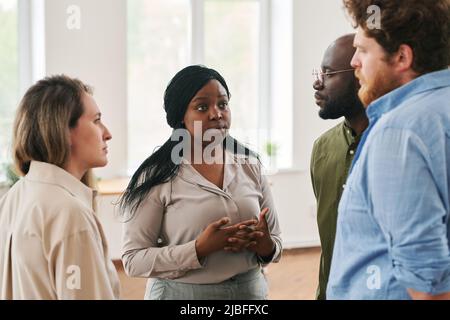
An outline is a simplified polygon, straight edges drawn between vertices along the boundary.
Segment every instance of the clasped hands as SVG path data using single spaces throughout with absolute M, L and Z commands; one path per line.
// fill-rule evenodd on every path
M 217 251 L 224 250 L 228 252 L 241 252 L 245 250 L 253 251 L 261 257 L 265 257 L 269 256 L 273 253 L 275 246 L 269 231 L 266 217 L 270 209 L 266 208 L 261 211 L 258 221 L 254 219 L 241 222 L 231 226 L 226 226 L 231 220 L 227 217 L 223 218 L 210 224 L 198 237 L 195 244 L 197 255 L 199 259 L 203 258 Z

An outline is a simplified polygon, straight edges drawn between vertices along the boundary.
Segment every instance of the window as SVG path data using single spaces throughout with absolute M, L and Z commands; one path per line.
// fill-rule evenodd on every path
M 292 109 L 292 89 L 284 90 L 283 88 L 292 86 L 291 75 L 292 64 L 287 51 L 292 49 L 291 39 L 282 27 L 292 21 L 286 18 L 292 11 L 291 0 L 284 0 L 282 6 L 271 0 L 128 0 L 128 173 L 133 173 L 142 162 L 146 158 L 169 137 L 171 131 L 166 123 L 163 108 L 163 94 L 168 81 L 178 71 L 187 65 L 201 63 L 218 70 L 226 79 L 232 95 L 230 104 L 232 112 L 232 123 L 231 134 L 260 154 L 266 164 L 280 168 L 288 168 L 292 167 Z M 277 34 L 283 33 L 284 37 L 273 38 L 271 28 L 277 28 Z M 278 24 L 272 26 L 272 20 Z M 290 47 L 282 44 L 288 42 Z M 278 105 L 282 101 L 283 106 Z
M 127 2 L 128 28 L 128 165 L 129 171 L 131 175 L 147 157 L 170 136 L 171 130 L 166 123 L 163 107 L 163 93 L 172 76 L 189 63 L 189 39 L 190 19 L 189 15 L 190 5 L 190 0 L 133 0 Z
M 11 161 L 10 150 L 10 146 L 13 120 L 17 104 L 19 93 L 19 65 L 18 58 L 19 54 L 18 43 L 18 0 L 0 0 L 0 182 L 5 180 L 5 164 Z
M 239 1 L 206 0 L 204 10 L 204 25 L 205 61 L 206 65 L 219 71 L 226 80 L 232 95 L 230 105 L 232 117 L 231 134 L 254 150 L 260 150 L 259 148 L 264 126 L 261 115 L 264 111 L 259 95 L 260 61 L 260 47 L 261 43 L 259 35 L 261 12 L 261 6 L 260 1 L 251 0 Z

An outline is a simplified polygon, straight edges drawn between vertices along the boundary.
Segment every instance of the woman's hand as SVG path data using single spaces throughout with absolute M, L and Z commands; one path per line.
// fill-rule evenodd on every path
M 255 232 L 255 227 L 258 223 L 258 221 L 254 219 L 235 224 L 237 227 L 236 232 L 228 237 L 227 242 L 223 249 L 226 251 L 231 252 L 237 253 L 242 251 L 253 245 L 256 245 L 256 239 L 260 236 L 258 232 Z
M 233 244 L 239 243 L 240 246 L 244 245 L 247 249 L 256 253 L 261 257 L 268 257 L 272 255 L 275 249 L 275 244 L 271 238 L 267 223 L 266 216 L 270 210 L 266 208 L 261 211 L 258 222 L 253 225 L 247 224 L 241 224 L 238 226 L 238 230 L 235 235 L 231 237 L 227 240 L 229 244 L 225 248 L 226 251 L 238 252 Z
M 217 251 L 223 250 L 227 246 L 229 238 L 235 235 L 240 232 L 239 228 L 244 227 L 248 227 L 256 223 L 255 219 L 239 223 L 233 226 L 225 227 L 230 221 L 229 217 L 225 217 L 221 219 L 208 225 L 206 229 L 200 234 L 196 241 L 195 246 L 197 254 L 198 259 L 201 259 Z M 245 249 L 248 245 L 249 241 L 242 241 L 242 246 L 241 250 Z M 237 248 L 241 242 L 237 243 L 235 247 Z

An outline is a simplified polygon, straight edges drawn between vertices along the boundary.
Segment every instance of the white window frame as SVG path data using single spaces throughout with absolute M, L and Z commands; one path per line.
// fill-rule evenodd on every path
M 273 0 L 253 0 L 259 1 L 261 6 L 259 28 L 260 32 L 259 65 L 258 101 L 256 103 L 260 106 L 261 110 L 258 121 L 258 138 L 257 145 L 260 146 L 262 141 L 269 141 L 271 137 L 272 125 L 271 121 L 272 117 L 272 86 L 271 82 L 272 72 L 272 53 L 271 49 L 272 27 L 271 4 Z M 191 0 L 191 53 L 190 62 L 193 64 L 205 64 L 205 59 L 204 54 L 205 50 L 204 27 L 204 16 L 205 0 Z M 265 136 L 261 136 L 263 132 Z
M 35 82 L 43 77 L 46 69 L 45 62 L 45 0 L 18 0 L 18 14 L 19 28 L 18 33 L 19 53 L 19 76 L 20 96 L 22 96 L 29 87 Z
M 44 0 L 18 0 L 17 5 L 18 33 L 18 60 L 19 86 L 18 99 L 23 96 L 27 89 L 36 81 L 45 75 L 45 5 Z M 0 175 L 0 187 L 6 185 L 6 181 L 2 175 Z

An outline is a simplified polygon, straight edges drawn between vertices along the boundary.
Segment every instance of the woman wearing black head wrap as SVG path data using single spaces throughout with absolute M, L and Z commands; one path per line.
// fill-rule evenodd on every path
M 231 122 L 231 112 L 229 106 L 230 92 L 224 79 L 217 71 L 201 66 L 191 66 L 181 70 L 170 82 L 163 97 L 167 122 L 174 130 L 170 139 L 144 162 L 133 176 L 121 200 L 121 207 L 124 213 L 130 214 L 124 226 L 123 260 L 125 269 L 129 276 L 149 278 L 145 298 L 151 299 L 265 299 L 267 295 L 267 285 L 261 270 L 262 265 L 278 261 L 281 255 L 281 243 L 279 226 L 269 187 L 265 178 L 261 173 L 261 166 L 256 154 L 228 135 Z M 179 137 L 184 138 L 180 143 Z

